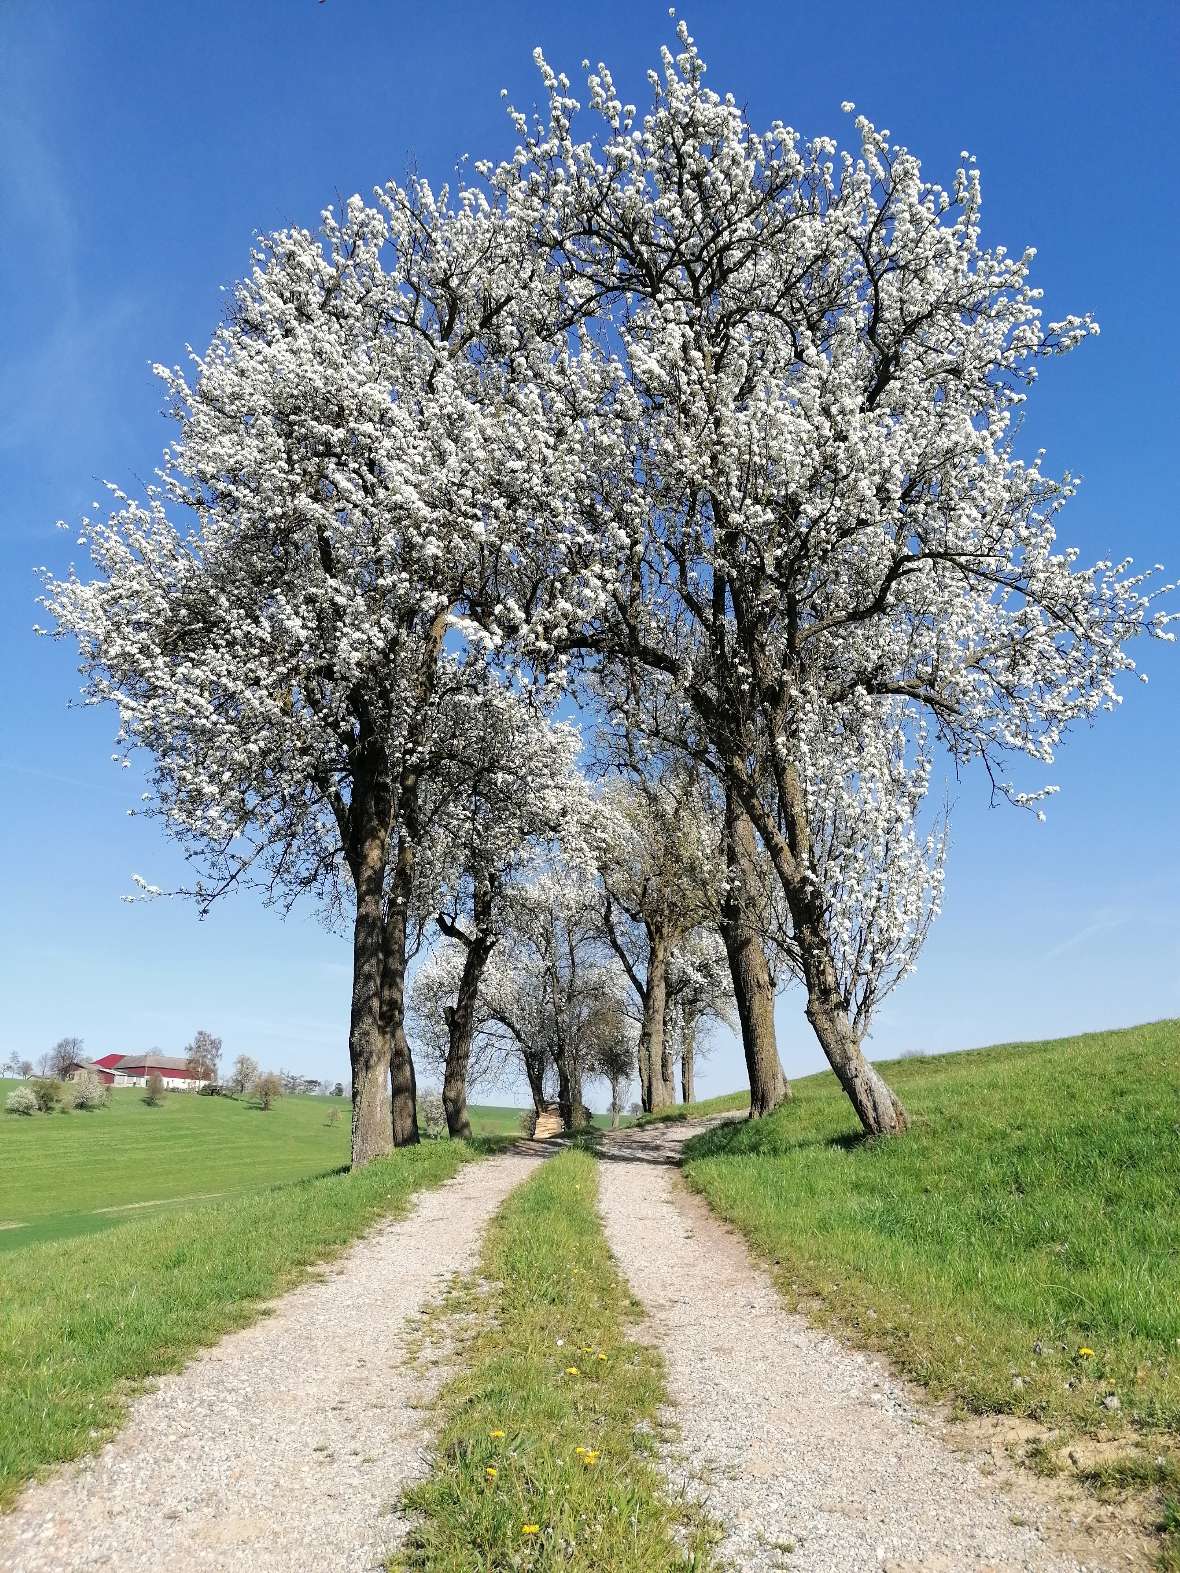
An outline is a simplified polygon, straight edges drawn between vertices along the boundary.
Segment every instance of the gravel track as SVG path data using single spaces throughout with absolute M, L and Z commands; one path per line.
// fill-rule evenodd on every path
M 402 1489 L 426 1464 L 430 1442 L 420 1407 L 425 1378 L 405 1360 L 414 1320 L 455 1273 L 472 1269 L 483 1229 L 505 1196 L 551 1154 L 544 1147 L 522 1144 L 506 1155 L 466 1165 L 452 1181 L 419 1194 L 406 1218 L 378 1226 L 314 1280 L 275 1301 L 272 1314 L 227 1337 L 133 1402 L 123 1429 L 97 1456 L 64 1467 L 23 1493 L 12 1513 L 0 1520 L 0 1570 L 9 1573 L 360 1573 L 380 1567 L 406 1527 L 394 1508 Z
M 659 1126 L 611 1134 L 602 1144 L 600 1207 L 611 1247 L 649 1319 L 640 1335 L 658 1345 L 665 1356 L 680 1443 L 667 1458 L 669 1469 L 725 1528 L 722 1554 L 743 1573 L 787 1568 L 800 1573 L 1095 1573 L 1124 1563 L 1076 1559 L 1074 1552 L 1056 1549 L 1042 1504 L 1006 1495 L 971 1459 L 942 1441 L 902 1384 L 875 1358 L 846 1348 L 786 1310 L 767 1272 L 755 1264 L 743 1242 L 686 1192 L 676 1172 L 680 1147 L 694 1129 Z

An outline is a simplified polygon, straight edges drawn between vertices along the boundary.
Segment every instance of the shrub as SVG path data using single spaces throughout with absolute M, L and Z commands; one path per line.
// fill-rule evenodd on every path
M 20 1115 L 31 1115 L 36 1112 L 40 1106 L 36 1095 L 30 1086 L 19 1086 L 11 1091 L 7 1096 L 5 1105 L 7 1112 Z
M 158 1071 L 153 1071 L 148 1076 L 146 1082 L 146 1095 L 144 1101 L 150 1106 L 159 1106 L 163 1102 L 165 1091 L 163 1078 Z
M 448 1134 L 448 1129 L 442 1095 L 437 1089 L 428 1088 L 418 1093 L 417 1109 L 421 1133 L 428 1138 L 439 1138 Z
M 222 1096 L 225 1089 L 218 1083 L 214 1082 L 210 1082 L 198 1088 L 198 1094 L 204 1096 Z
M 104 1108 L 109 1105 L 109 1089 L 94 1071 L 82 1071 L 70 1082 L 67 1092 L 73 1107 L 85 1110 Z
M 55 1078 L 47 1077 L 40 1077 L 30 1081 L 29 1086 L 36 1100 L 37 1106 L 42 1112 L 51 1112 L 59 1104 L 62 1094 L 62 1083 Z
M 268 1111 L 282 1094 L 283 1084 L 279 1074 L 272 1072 L 265 1072 L 256 1077 L 251 1090 L 261 1109 Z

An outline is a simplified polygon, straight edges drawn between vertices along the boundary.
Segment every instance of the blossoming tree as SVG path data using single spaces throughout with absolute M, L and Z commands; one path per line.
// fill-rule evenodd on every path
M 598 350 L 631 391 L 615 408 L 629 426 L 631 461 L 596 469 L 583 504 L 618 567 L 605 616 L 566 641 L 592 661 L 643 667 L 682 709 L 689 750 L 715 773 L 766 849 L 784 893 L 811 1026 L 868 1132 L 902 1130 L 906 1112 L 864 1055 L 838 960 L 845 944 L 815 830 L 830 782 L 858 799 L 858 837 L 871 848 L 887 840 L 897 812 L 885 785 L 929 769 L 924 730 L 958 765 L 981 760 L 997 793 L 1031 806 L 1051 787 L 1022 787 L 1012 775 L 1014 755 L 1047 767 L 1070 725 L 1116 704 L 1133 637 L 1167 634 L 1145 574 L 1106 560 L 1087 567 L 1057 543 L 1057 517 L 1074 484 L 1017 455 L 1016 424 L 1040 361 L 1069 350 L 1098 329 L 1084 316 L 1045 322 L 1030 276 L 1033 255 L 981 244 L 979 177 L 967 160 L 946 189 L 924 178 L 916 156 L 859 115 L 850 151 L 823 137 L 806 142 L 780 121 L 758 133 L 734 98 L 705 87 L 705 63 L 682 23 L 675 52 L 665 49 L 644 116 L 622 101 L 605 66 L 588 73 L 589 127 L 565 79 L 537 57 L 548 94 L 547 117 L 515 116 L 522 148 L 495 178 L 543 191 L 549 217 L 545 241 L 575 301 L 594 301 Z M 880 920 L 909 933 L 923 920 L 900 887 Z M 903 738 L 887 774 L 879 760 Z
M 253 880 L 284 900 L 305 889 L 321 897 L 343 887 L 353 915 L 352 1073 L 354 1165 L 390 1146 L 389 1069 L 398 1137 L 414 1139 L 413 1080 L 403 1029 L 407 918 L 411 909 L 422 778 L 445 747 L 444 702 L 521 634 L 543 605 L 581 616 L 577 587 L 564 576 L 563 535 L 582 447 L 601 395 L 584 396 L 567 360 L 563 306 L 545 258 L 527 241 L 536 217 L 529 203 L 459 192 L 454 203 L 419 181 L 325 214 L 319 235 L 292 228 L 263 240 L 226 321 L 188 374 L 164 371 L 180 432 L 143 500 L 117 492 L 110 517 L 86 523 L 97 577 L 48 580 L 46 598 L 60 632 L 78 637 L 90 702 L 115 701 L 121 714 L 120 748 L 151 752 L 153 805 L 201 863 L 200 900 Z

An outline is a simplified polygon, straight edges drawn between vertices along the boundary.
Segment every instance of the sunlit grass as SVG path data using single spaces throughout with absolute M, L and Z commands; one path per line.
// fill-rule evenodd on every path
M 662 1362 L 656 1350 L 627 1340 L 627 1327 L 639 1314 L 611 1259 L 595 1208 L 596 1162 L 586 1151 L 570 1151 L 550 1161 L 502 1207 L 488 1233 L 480 1269 L 484 1290 L 471 1285 L 459 1303 L 476 1328 L 461 1350 L 459 1370 L 438 1401 L 440 1434 L 433 1472 L 406 1500 L 416 1520 L 406 1549 L 393 1565 L 422 1573 L 466 1569 L 606 1570 L 616 1573 L 664 1573 L 711 1567 L 707 1526 L 686 1520 L 666 1495 L 649 1432 L 665 1399 Z
M 763 1121 L 730 1124 L 693 1138 L 685 1154 L 687 1179 L 772 1263 L 783 1291 L 816 1318 L 888 1353 L 904 1372 L 971 1411 L 1004 1411 L 1084 1429 L 1099 1426 L 1180 1432 L 1180 1028 L 1175 1021 L 1063 1040 L 897 1062 L 886 1073 L 911 1112 L 912 1130 L 901 1139 L 863 1140 L 847 1101 L 830 1074 L 796 1081 L 794 1101 Z

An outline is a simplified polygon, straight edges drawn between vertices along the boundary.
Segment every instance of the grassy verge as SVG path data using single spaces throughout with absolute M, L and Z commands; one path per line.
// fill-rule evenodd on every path
M 463 1352 L 461 1370 L 440 1396 L 441 1431 L 434 1474 L 407 1495 L 417 1522 L 397 1567 L 420 1573 L 462 1569 L 611 1570 L 615 1573 L 664 1573 L 710 1566 L 706 1526 L 687 1521 L 665 1493 L 650 1434 L 665 1394 L 659 1353 L 625 1338 L 639 1311 L 614 1267 L 595 1209 L 596 1163 L 587 1152 L 572 1150 L 550 1161 L 503 1206 L 490 1228 L 481 1265 L 482 1290 L 471 1289 L 461 1303 L 475 1327 Z
M 143 1381 L 180 1366 L 197 1348 L 255 1317 L 260 1303 L 296 1282 L 306 1268 L 340 1250 L 379 1217 L 399 1212 L 416 1190 L 443 1181 L 477 1153 L 472 1145 L 439 1141 L 400 1151 L 354 1175 L 340 1173 L 277 1187 L 198 1210 L 130 1222 L 110 1233 L 32 1246 L 6 1255 L 0 1278 L 0 1506 L 42 1468 L 100 1445 L 122 1417 L 128 1394 Z
M 795 1083 L 796 1100 L 765 1121 L 718 1128 L 692 1140 L 687 1151 L 687 1179 L 773 1263 L 782 1288 L 818 1320 L 889 1354 L 905 1373 L 972 1412 L 1007 1412 L 1071 1429 L 1180 1434 L 1180 1022 L 1165 1022 L 1116 1032 L 895 1063 L 886 1072 L 912 1113 L 913 1130 L 897 1141 L 863 1141 L 833 1077 L 824 1074 Z

